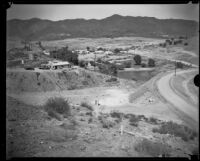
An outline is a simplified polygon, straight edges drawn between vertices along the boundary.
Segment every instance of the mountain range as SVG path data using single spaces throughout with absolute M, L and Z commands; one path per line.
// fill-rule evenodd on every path
M 94 19 L 88 19 L 90 20 L 82 19 L 68 19 L 56 21 L 46 20 L 35 18 L 25 20 L 17 19 L 12 19 L 7 21 L 7 38 L 11 39 L 32 40 L 57 40 L 61 39 L 82 37 L 87 38 L 94 38 L 107 37 L 114 38 L 112 37 L 130 36 L 153 37 L 163 37 L 167 35 L 170 36 L 178 36 L 182 35 L 190 37 L 194 36 L 199 30 L 199 23 L 195 21 L 191 20 L 175 19 L 159 19 L 152 17 L 141 17 L 123 16 L 115 14 L 109 17 L 100 20 Z

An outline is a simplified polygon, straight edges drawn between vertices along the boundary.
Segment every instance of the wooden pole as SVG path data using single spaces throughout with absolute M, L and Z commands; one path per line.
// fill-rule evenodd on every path
M 121 125 L 121 130 L 120 128 L 121 134 L 122 136 L 123 134 L 123 125 Z
M 176 68 L 177 64 L 175 60 L 175 77 L 176 75 Z

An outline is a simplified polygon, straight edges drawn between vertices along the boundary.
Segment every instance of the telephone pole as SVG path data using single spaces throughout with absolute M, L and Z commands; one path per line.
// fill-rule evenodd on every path
M 96 53 L 94 51 L 94 72 L 96 68 Z
M 175 77 L 176 75 L 176 70 L 177 62 L 175 60 Z

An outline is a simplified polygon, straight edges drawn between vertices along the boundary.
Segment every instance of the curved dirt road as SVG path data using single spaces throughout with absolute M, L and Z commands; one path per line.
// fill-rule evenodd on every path
M 157 86 L 159 91 L 162 96 L 176 108 L 180 111 L 187 115 L 188 116 L 196 123 L 198 123 L 198 108 L 188 103 L 187 100 L 182 99 L 182 98 L 173 91 L 170 85 L 170 79 L 174 76 L 174 72 L 173 72 L 164 76 L 157 81 Z M 195 70 L 188 70 L 186 71 L 180 71 L 176 73 L 179 74 L 190 72 Z

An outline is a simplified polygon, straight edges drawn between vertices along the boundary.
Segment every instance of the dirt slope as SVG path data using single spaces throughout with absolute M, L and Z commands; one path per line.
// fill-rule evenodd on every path
M 101 85 L 105 83 L 105 80 L 109 79 L 111 77 L 98 73 L 94 73 L 86 70 L 80 69 L 79 70 L 65 71 L 40 71 L 42 70 L 34 71 L 30 71 L 20 70 L 22 71 L 13 70 L 7 71 L 6 75 L 7 91 L 10 92 L 16 93 L 23 92 L 43 92 L 57 90 L 68 90 L 77 89 Z

